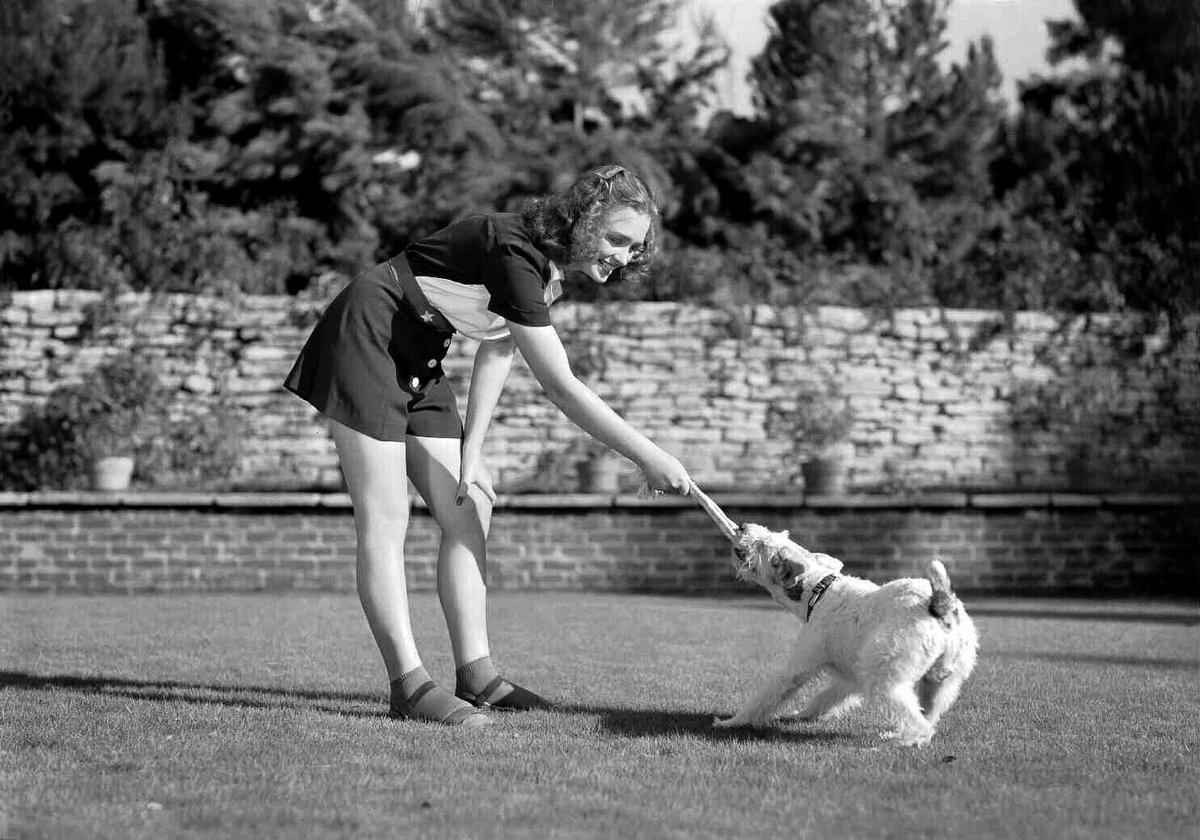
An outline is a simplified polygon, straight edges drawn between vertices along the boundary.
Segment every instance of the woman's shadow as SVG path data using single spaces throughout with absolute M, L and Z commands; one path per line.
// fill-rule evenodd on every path
M 3 670 L 0 674 L 0 691 L 69 691 L 77 694 L 167 703 L 183 703 L 232 707 L 316 711 L 345 717 L 379 719 L 387 717 L 386 698 L 381 694 L 357 693 L 299 689 L 280 686 L 251 686 L 168 680 L 141 680 L 104 675 L 40 674 Z M 842 741 L 852 736 L 831 731 L 797 731 L 776 726 L 762 729 L 718 729 L 713 727 L 714 713 L 609 706 L 598 704 L 565 704 L 555 706 L 549 714 L 596 716 L 603 729 L 615 735 L 630 738 L 685 734 L 723 741 Z
M 98 675 L 50 674 L 34 674 L 5 670 L 0 672 L 0 690 L 36 691 L 51 690 L 74 692 L 80 694 L 169 703 L 184 703 L 249 708 L 293 708 L 299 710 L 312 710 L 360 718 L 386 717 L 386 704 L 380 695 L 308 690 L 274 686 L 225 685 L 173 680 L 144 680 Z

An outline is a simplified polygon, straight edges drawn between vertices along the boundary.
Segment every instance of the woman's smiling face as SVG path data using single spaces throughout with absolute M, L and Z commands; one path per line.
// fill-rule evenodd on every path
M 616 269 L 626 266 L 643 251 L 651 223 L 651 218 L 647 213 L 630 207 L 615 207 L 604 215 L 600 222 L 595 255 L 589 261 L 573 263 L 568 267 L 570 271 L 581 273 L 597 283 L 605 283 Z

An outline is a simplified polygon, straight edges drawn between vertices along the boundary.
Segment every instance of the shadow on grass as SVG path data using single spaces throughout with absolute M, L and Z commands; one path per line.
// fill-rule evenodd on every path
M 1151 605 L 1125 606 L 1083 605 L 1077 600 L 1057 607 L 1049 604 L 1033 606 L 1026 603 L 1007 604 L 993 600 L 994 596 L 988 596 L 988 601 L 975 601 L 970 594 L 963 594 L 962 598 L 970 615 L 974 618 L 984 617 L 1094 621 L 1110 623 L 1148 623 L 1187 626 L 1200 626 L 1200 610 L 1190 606 L 1173 603 L 1158 607 Z M 729 599 L 728 605 L 738 609 L 777 610 L 782 609 L 768 597 L 761 599 L 744 598 L 739 600 Z
M 1118 608 L 1066 606 L 1062 608 L 1021 606 L 990 603 L 973 604 L 968 596 L 962 596 L 968 611 L 975 618 L 986 616 L 993 617 L 1032 619 L 1060 619 L 1124 623 L 1129 622 L 1195 626 L 1200 623 L 1200 613 L 1194 610 L 1186 612 L 1177 607 L 1157 609 L 1152 606 L 1134 608 L 1122 607 Z
M 116 677 L 57 674 L 43 675 L 0 670 L 0 690 L 9 689 L 37 691 L 46 690 L 65 690 L 82 694 L 174 703 L 178 702 L 250 708 L 289 708 L 317 711 L 359 718 L 378 718 L 386 716 L 386 705 L 383 697 L 377 695 L 303 690 L 283 687 L 219 685 L 169 680 L 138 680 Z
M 381 696 L 357 693 L 300 690 L 282 687 L 222 685 L 171 680 L 135 680 L 130 678 L 63 674 L 34 674 L 12 671 L 0 671 L 0 690 L 49 691 L 68 691 L 80 694 L 167 703 L 188 703 L 229 707 L 275 709 L 286 708 L 367 719 L 386 718 L 386 705 Z M 762 729 L 717 729 L 712 726 L 713 714 L 582 705 L 559 705 L 554 708 L 555 713 L 596 715 L 605 731 L 624 737 L 652 737 L 675 734 L 684 734 L 724 741 L 760 741 L 805 742 L 854 740 L 854 736 L 828 731 L 794 731 L 774 726 Z M 785 718 L 778 722 L 785 724 L 794 719 Z
M 629 737 L 654 737 L 680 734 L 724 741 L 814 742 L 860 740 L 855 736 L 826 730 L 802 731 L 778 728 L 780 724 L 797 721 L 795 718 L 782 718 L 770 727 L 760 728 L 719 729 L 713 727 L 714 713 L 653 710 L 582 705 L 555 707 L 557 712 L 597 715 L 603 728 L 613 734 Z
M 995 651 L 988 654 L 989 659 L 1003 659 L 1015 661 L 1034 660 L 1079 665 L 1090 665 L 1173 670 L 1196 670 L 1200 665 L 1195 659 L 1181 659 L 1146 656 L 1142 657 L 1130 656 L 1116 656 L 1059 652 L 1031 651 Z

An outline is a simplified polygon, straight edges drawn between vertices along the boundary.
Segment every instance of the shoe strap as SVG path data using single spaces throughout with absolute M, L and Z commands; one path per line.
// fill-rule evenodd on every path
M 478 700 L 484 703 L 491 704 L 492 696 L 501 688 L 508 683 L 502 676 L 498 676 L 486 685 L 482 691 L 475 695 Z
M 410 709 L 414 708 L 425 695 L 436 688 L 436 683 L 432 680 L 428 680 L 417 688 L 409 698 L 403 701 L 404 705 Z
M 422 714 L 416 712 L 416 706 L 424 696 L 438 687 L 433 680 L 429 680 L 419 686 L 407 700 L 402 701 L 402 706 L 398 710 L 404 717 L 412 719 L 415 714 L 418 719 L 436 721 L 452 725 L 457 725 L 472 715 L 481 714 L 473 706 L 465 704 L 454 709 L 439 720 L 433 717 Z

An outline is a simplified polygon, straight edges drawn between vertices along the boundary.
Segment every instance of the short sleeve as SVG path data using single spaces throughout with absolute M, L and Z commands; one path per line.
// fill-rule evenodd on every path
M 546 326 L 551 324 L 549 309 L 545 299 L 545 284 L 542 274 L 542 264 L 546 262 L 545 257 L 523 237 L 515 235 L 498 227 L 491 227 L 487 239 L 487 248 L 480 266 L 481 281 L 490 294 L 488 310 L 512 322 L 526 326 Z

